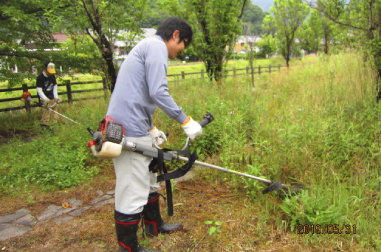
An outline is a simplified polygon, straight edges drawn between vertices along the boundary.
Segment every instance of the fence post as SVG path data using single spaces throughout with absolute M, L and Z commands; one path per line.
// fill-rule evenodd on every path
M 183 81 L 185 78 L 185 72 L 183 71 L 181 72 L 182 78 Z
M 204 69 L 202 69 L 201 72 L 201 77 L 204 78 Z
M 233 78 L 237 77 L 236 76 L 236 68 L 234 66 L 233 71 Z
M 246 67 L 246 75 L 250 74 L 249 73 L 249 67 Z
M 66 80 L 66 84 L 67 92 L 68 101 L 71 105 L 73 101 L 72 100 L 72 92 L 71 87 L 70 80 Z
M 271 63 L 269 66 L 269 73 L 271 73 Z
M 281 68 L 281 64 L 279 64 L 278 66 L 278 70 L 279 72 Z
M 27 112 L 27 113 L 31 113 L 31 111 L 30 102 L 27 100 L 25 100 L 25 108 Z M 22 86 L 23 92 L 24 92 L 28 91 L 28 87 L 27 84 L 22 84 Z
M 261 66 L 259 64 L 258 69 L 258 75 L 262 74 L 261 73 Z
M 106 80 L 105 76 L 104 78 L 103 76 L 102 80 L 104 92 L 104 98 L 107 99 L 108 90 Z

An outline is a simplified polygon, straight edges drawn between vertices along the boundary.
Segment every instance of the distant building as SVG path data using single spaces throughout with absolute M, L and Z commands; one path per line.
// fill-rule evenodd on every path
M 117 59 L 123 58 L 127 55 L 130 49 L 136 44 L 143 39 L 153 37 L 156 33 L 156 29 L 152 28 L 140 28 L 143 30 L 143 34 L 140 36 L 134 37 L 131 43 L 128 38 L 130 34 L 131 33 L 124 31 L 119 31 L 117 37 L 120 39 L 117 39 L 114 43 L 114 53 Z M 122 39 L 125 38 L 127 39 Z
M 255 46 L 255 42 L 257 42 L 262 39 L 258 36 L 244 35 L 240 35 L 238 38 L 234 48 L 234 52 L 237 53 L 241 53 L 243 54 L 251 50 L 251 47 L 255 52 L 259 52 L 259 47 Z

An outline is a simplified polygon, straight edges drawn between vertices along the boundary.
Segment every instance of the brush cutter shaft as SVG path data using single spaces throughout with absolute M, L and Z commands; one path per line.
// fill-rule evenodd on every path
M 51 112 L 55 113 L 68 120 L 74 123 L 78 124 L 78 123 L 71 119 L 53 110 L 47 107 L 43 106 L 41 107 L 43 107 L 51 111 Z
M 267 193 L 269 192 L 278 190 L 282 188 L 287 189 L 289 185 L 282 184 L 280 181 L 276 182 L 244 173 L 217 166 L 202 162 L 198 161 L 194 161 L 193 165 L 195 164 L 211 168 L 225 172 L 245 177 L 267 183 L 270 185 L 263 193 Z M 122 145 L 122 149 L 137 152 L 143 155 L 155 158 L 158 158 L 159 153 L 159 149 L 148 146 L 142 145 L 132 142 L 127 141 L 123 138 Z M 172 152 L 164 152 L 163 159 L 168 161 L 179 160 L 187 162 L 190 160 L 185 157 L 181 156 L 175 151 Z
M 158 155 L 159 150 L 155 148 L 149 146 L 143 145 L 137 143 L 126 141 L 123 138 L 122 145 L 122 149 L 132 151 L 137 152 L 143 155 L 155 158 L 158 158 L 159 153 Z M 177 156 L 177 154 L 173 152 L 164 152 L 164 160 L 170 161 L 174 159 L 175 156 Z
M 194 164 L 196 164 L 219 170 L 225 172 L 234 174 L 261 181 L 267 183 L 271 184 L 272 182 L 272 181 L 265 179 L 261 178 L 251 175 L 239 172 L 225 168 L 217 166 L 202 162 L 198 161 L 195 161 Z M 177 159 L 184 161 L 188 161 L 188 158 L 182 157 L 183 156 L 178 156 Z
M 35 101 L 29 96 L 26 100 L 31 101 L 29 102 L 33 102 L 46 109 L 50 110 L 51 112 L 55 113 L 60 116 L 68 120 L 77 124 L 78 124 L 78 123 L 71 119 L 57 112 L 56 111 L 51 109 L 50 107 L 53 107 L 56 103 L 49 107 L 45 106 L 40 103 Z

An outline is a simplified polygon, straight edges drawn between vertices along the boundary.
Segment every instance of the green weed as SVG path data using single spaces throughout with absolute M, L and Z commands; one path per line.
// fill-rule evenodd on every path
M 208 234 L 211 236 L 216 234 L 217 233 L 221 233 L 221 229 L 220 228 L 222 224 L 220 221 L 211 221 L 209 220 L 204 222 L 207 225 L 211 225 L 211 227 L 209 229 Z

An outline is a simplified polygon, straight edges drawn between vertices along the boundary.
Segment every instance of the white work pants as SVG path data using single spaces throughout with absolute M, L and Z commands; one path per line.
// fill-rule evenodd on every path
M 134 214 L 142 212 L 144 207 L 147 203 L 149 193 L 155 192 L 159 189 L 159 185 L 157 182 L 157 174 L 155 173 L 149 172 L 149 165 L 153 157 L 148 157 L 136 152 L 123 150 L 120 156 L 114 159 L 113 160 L 116 177 L 115 198 L 115 210 L 124 214 Z M 125 137 L 125 140 L 149 146 L 152 146 L 152 140 L 150 136 L 146 136 L 144 137 Z

